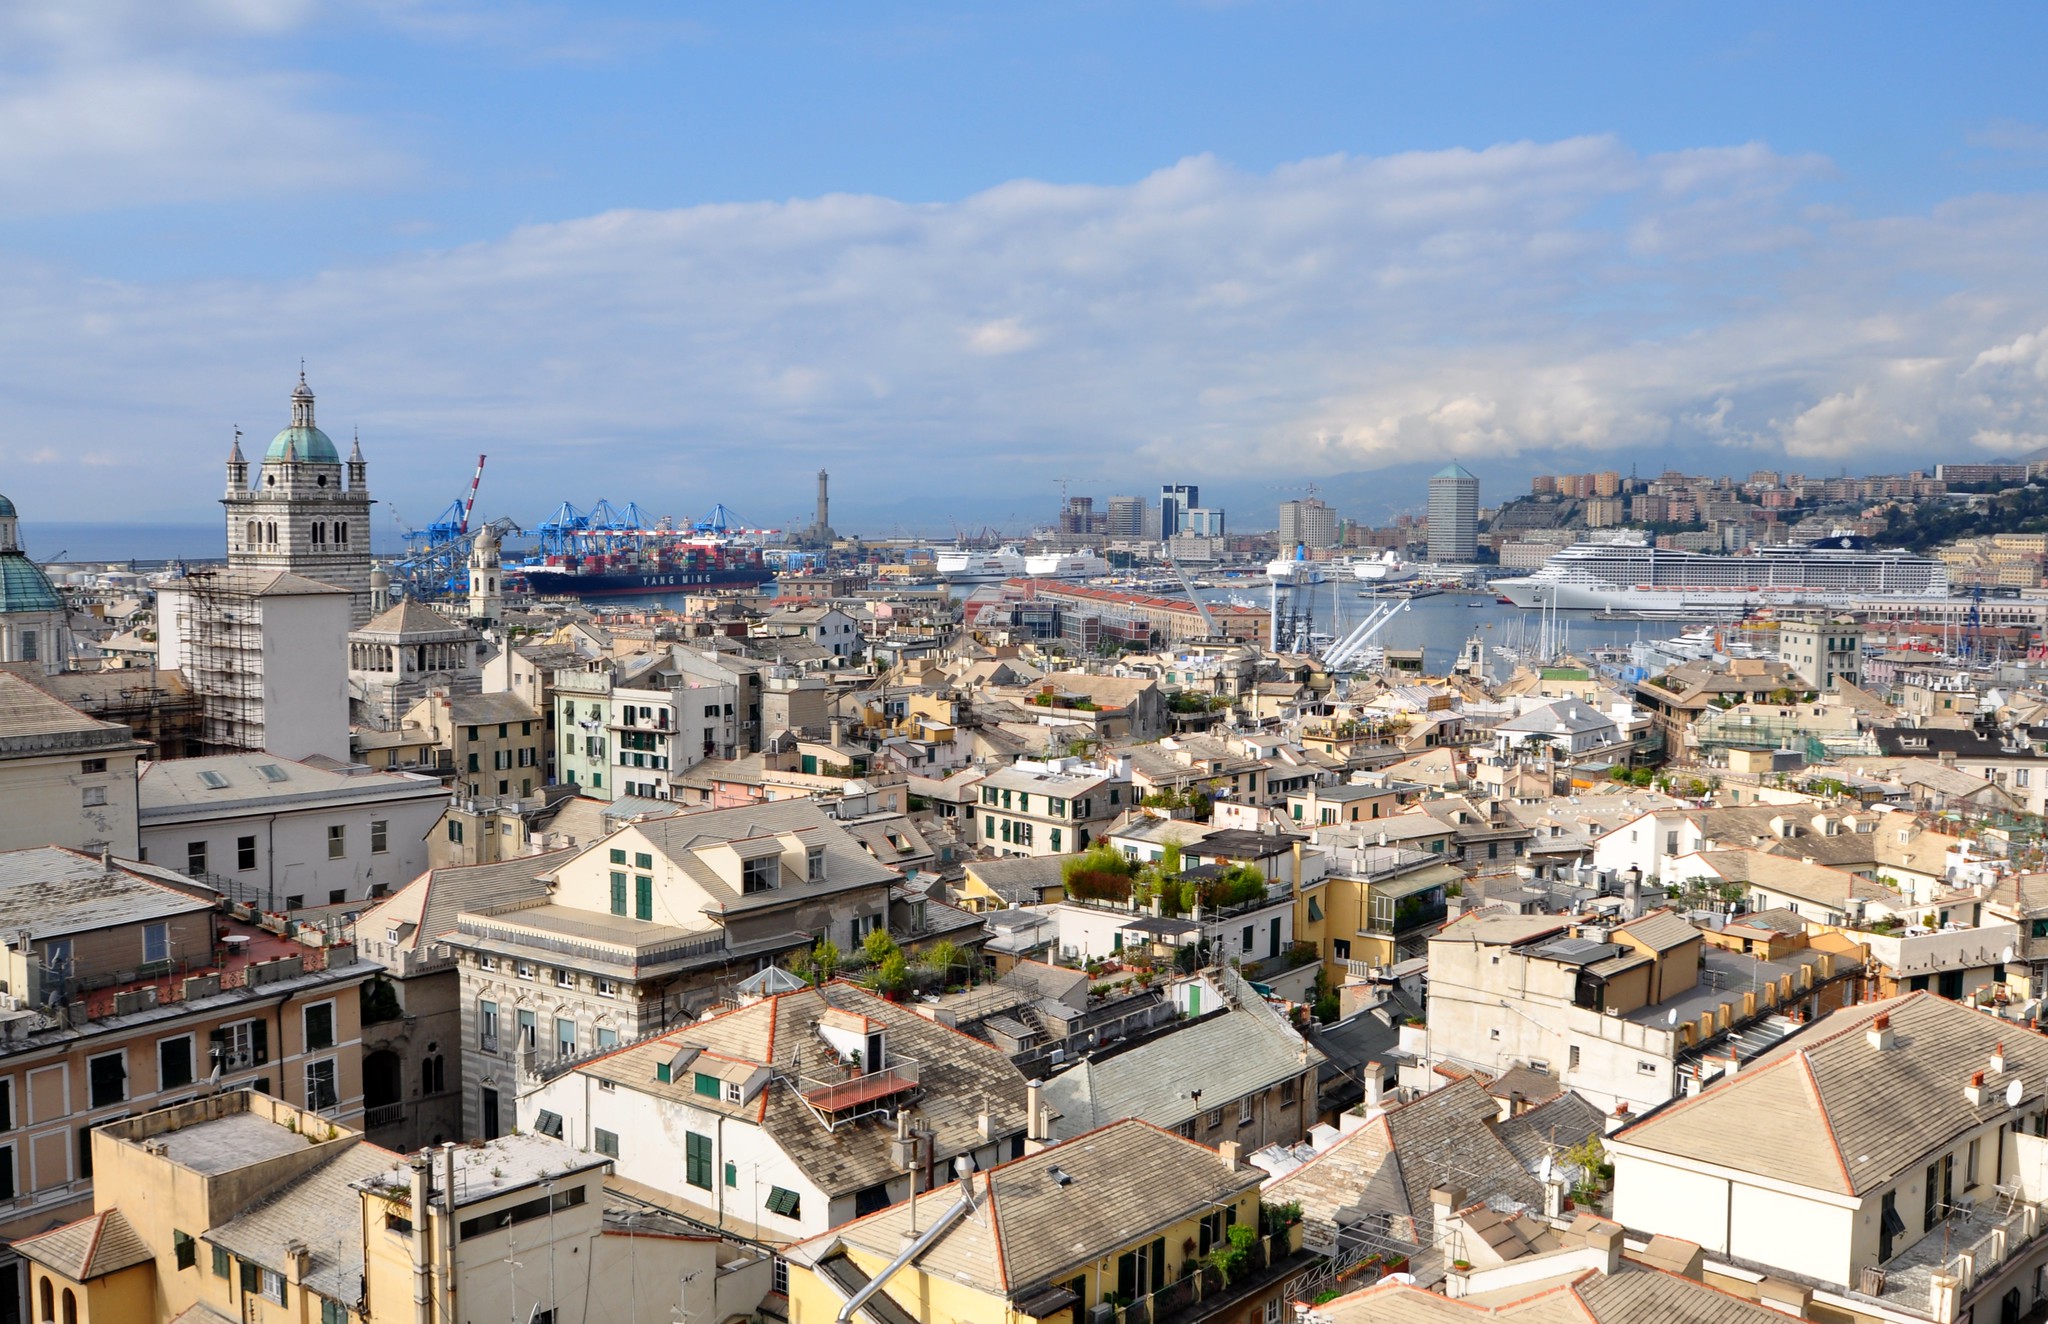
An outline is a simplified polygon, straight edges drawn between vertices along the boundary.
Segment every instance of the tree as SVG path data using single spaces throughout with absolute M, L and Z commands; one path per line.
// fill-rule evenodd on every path
M 877 928 L 868 933 L 863 943 L 863 953 L 868 964 L 874 966 L 879 966 L 891 956 L 899 953 L 897 944 L 885 929 Z
M 907 961 L 901 951 L 893 948 L 875 967 L 869 977 L 868 986 L 883 993 L 899 992 L 904 989 L 909 981 Z
M 836 976 L 842 960 L 841 950 L 830 940 L 821 938 L 811 951 L 809 963 L 813 982 L 820 985 Z
M 965 964 L 965 958 L 961 948 L 951 940 L 943 939 L 928 948 L 923 956 L 923 963 L 929 968 L 939 973 L 942 979 L 950 979 L 953 969 Z

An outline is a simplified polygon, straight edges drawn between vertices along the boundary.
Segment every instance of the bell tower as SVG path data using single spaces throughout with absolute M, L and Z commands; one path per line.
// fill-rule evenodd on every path
M 230 568 L 262 572 L 287 572 L 347 590 L 351 596 L 351 626 L 363 624 L 370 616 L 370 499 L 359 441 L 345 468 L 335 446 L 315 422 L 315 398 L 302 371 L 290 398 L 290 423 L 271 441 L 252 484 L 237 438 L 228 460 L 228 490 L 224 500 Z

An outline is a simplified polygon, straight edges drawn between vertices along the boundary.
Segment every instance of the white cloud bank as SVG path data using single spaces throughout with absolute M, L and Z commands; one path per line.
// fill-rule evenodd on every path
M 383 490 L 419 521 L 459 486 L 469 454 L 493 453 L 493 507 L 525 516 L 561 495 L 632 494 L 678 510 L 724 498 L 755 519 L 789 519 L 808 499 L 800 474 L 824 462 L 853 496 L 1047 488 L 1058 473 L 1105 492 L 1171 473 L 1197 480 L 1355 470 L 1448 456 L 1483 466 L 1516 455 L 1583 464 L 1694 462 L 1870 469 L 2035 447 L 2048 425 L 2048 200 L 1988 194 L 1920 215 L 1860 218 L 1819 204 L 1830 164 L 1753 145 L 1646 156 L 1607 136 L 1375 158 L 1321 157 L 1255 175 L 1197 156 L 1120 187 L 1012 182 L 956 202 L 925 204 L 862 195 L 612 213 L 519 230 L 496 241 L 275 282 L 119 283 L 0 263 L 0 463 L 47 451 L 119 461 L 90 479 L 99 500 L 173 515 L 210 497 L 230 423 L 268 432 L 302 353 L 336 435 L 359 422 Z M 57 464 L 7 477 L 56 516 L 91 513 Z

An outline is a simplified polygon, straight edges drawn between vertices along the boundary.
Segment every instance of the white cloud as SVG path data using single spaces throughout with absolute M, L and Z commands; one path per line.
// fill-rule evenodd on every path
M 1138 489 L 1166 469 L 1215 485 L 1458 457 L 1481 470 L 1507 461 L 1764 463 L 1905 467 L 2048 433 L 2048 200 L 1980 194 L 1917 215 L 1862 217 L 1814 207 L 1804 190 L 1831 167 L 1754 145 L 1653 156 L 1595 137 L 1376 158 L 1320 157 L 1256 175 L 1198 155 L 1120 187 L 1015 181 L 948 204 L 852 195 L 603 214 L 520 229 L 495 240 L 275 281 L 119 283 L 0 265 L 0 461 L 39 448 L 122 455 L 125 467 L 93 476 L 91 491 L 156 509 L 203 510 L 231 424 L 274 427 L 298 355 L 308 354 L 325 421 L 361 425 L 380 488 L 418 521 L 457 487 L 476 450 L 493 454 L 485 501 L 524 518 L 566 495 L 639 494 L 655 509 L 683 511 L 722 497 L 759 522 L 786 521 L 807 498 L 793 473 L 827 463 L 844 502 L 965 494 L 1049 510 L 1053 475 L 1082 475 L 1099 490 Z M 23 479 L 74 512 L 80 491 L 50 465 Z

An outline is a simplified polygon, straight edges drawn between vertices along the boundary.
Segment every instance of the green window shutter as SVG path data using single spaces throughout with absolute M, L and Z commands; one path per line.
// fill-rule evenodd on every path
M 1310 921 L 1320 921 L 1324 916 L 1324 911 L 1318 898 L 1311 897 L 1308 903 L 1307 912 Z
M 694 1078 L 694 1092 L 698 1095 L 716 1099 L 721 1097 L 720 1083 L 717 1077 L 703 1072 L 697 1072 Z
M 610 862 L 613 864 L 622 865 L 626 864 L 626 852 L 622 849 L 614 848 L 609 851 Z
M 173 1236 L 175 1263 L 179 1269 L 193 1268 L 197 1263 L 196 1243 L 190 1235 L 174 1229 Z
M 712 1187 L 712 1155 L 711 1136 L 686 1132 L 686 1180 L 690 1185 L 707 1190 Z
M 224 1279 L 231 1277 L 231 1259 L 229 1254 L 225 1249 L 216 1246 L 212 1248 L 212 1269 L 214 1276 Z
M 623 916 L 627 914 L 627 882 L 625 873 L 613 871 L 609 874 L 611 895 L 610 910 L 614 915 Z
M 800 1197 L 798 1193 L 773 1185 L 767 1203 L 767 1208 L 772 1212 L 785 1217 L 795 1218 L 800 1216 Z
M 656 1079 L 662 1083 L 672 1083 L 671 1063 L 663 1062 L 656 1065 Z
M 635 869 L 651 871 L 653 866 L 651 853 L 635 853 Z
M 636 918 L 645 921 L 653 921 L 653 881 L 651 877 L 637 875 L 635 879 L 636 891 Z
M 1050 834 L 1050 847 L 1053 852 L 1057 853 L 1061 851 L 1062 830 L 1059 828 L 1052 828 Z
M 724 1165 L 724 1185 L 729 1188 L 737 1188 L 737 1166 L 735 1162 L 728 1160 Z
M 256 1265 L 247 1261 L 240 1261 L 239 1266 L 239 1276 L 241 1290 L 246 1293 L 260 1292 L 260 1273 Z

